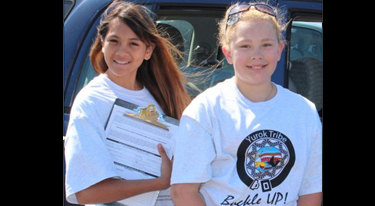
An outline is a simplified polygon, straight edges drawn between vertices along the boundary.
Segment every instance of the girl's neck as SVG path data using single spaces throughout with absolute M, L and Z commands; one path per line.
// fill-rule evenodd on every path
M 254 84 L 249 85 L 251 84 L 238 83 L 236 80 L 236 84 L 239 90 L 242 94 L 245 97 L 252 102 L 263 102 L 267 101 L 271 99 L 276 95 L 277 91 L 277 89 L 275 85 L 271 82 L 269 82 L 261 84 L 254 85 Z
M 105 75 L 112 81 L 118 85 L 127 89 L 136 91 L 141 90 L 143 89 L 143 85 L 138 81 L 137 81 L 135 77 L 133 78 L 128 77 L 130 76 L 124 76 L 120 77 L 107 72 L 103 74 Z

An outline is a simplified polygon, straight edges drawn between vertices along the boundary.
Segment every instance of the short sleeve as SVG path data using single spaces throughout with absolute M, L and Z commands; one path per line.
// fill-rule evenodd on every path
M 90 107 L 87 102 L 76 103 L 72 110 L 70 120 L 67 131 L 65 143 L 66 178 L 66 192 L 67 200 L 72 203 L 77 203 L 75 193 L 84 189 L 98 182 L 111 177 L 116 177 L 117 173 L 114 167 L 112 158 L 105 145 L 104 138 L 104 127 L 94 107 Z
M 317 118 L 316 123 L 315 135 L 311 136 L 313 137 L 311 143 L 310 151 L 307 166 L 302 185 L 300 192 L 300 195 L 313 194 L 311 193 L 321 192 L 322 190 L 322 126 L 319 118 Z
M 212 176 L 212 172 L 211 163 L 215 156 L 215 149 L 212 140 L 212 135 L 195 120 L 187 116 L 182 116 L 179 128 L 172 137 L 172 139 L 175 143 L 173 154 L 173 167 L 171 180 L 171 184 L 182 183 L 202 183 L 208 181 Z

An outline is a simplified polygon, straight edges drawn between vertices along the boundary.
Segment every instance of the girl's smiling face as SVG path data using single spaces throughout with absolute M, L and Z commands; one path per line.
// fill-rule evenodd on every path
M 135 77 L 138 69 L 144 60 L 148 60 L 151 56 L 153 49 L 151 46 L 148 46 L 140 40 L 138 36 L 132 31 L 128 25 L 123 22 L 120 18 L 114 18 L 109 24 L 108 31 L 103 41 L 102 51 L 104 55 L 105 60 L 108 66 L 108 69 L 106 73 L 110 79 L 114 79 L 110 77 L 123 78 L 131 78 L 135 80 Z
M 252 84 L 259 84 L 271 81 L 271 76 L 274 72 L 281 55 L 284 45 L 278 38 L 276 30 L 271 22 L 266 20 L 248 21 L 244 20 L 237 23 L 230 45 L 230 48 L 223 48 L 223 51 L 229 63 L 233 64 L 237 83 Z

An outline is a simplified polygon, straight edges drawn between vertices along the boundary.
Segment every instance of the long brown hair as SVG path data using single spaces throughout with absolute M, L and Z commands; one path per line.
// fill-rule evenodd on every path
M 191 100 L 185 88 L 186 80 L 183 74 L 176 64 L 178 58 L 182 58 L 181 52 L 167 39 L 161 36 L 156 27 L 156 25 L 151 17 L 153 13 L 145 7 L 141 5 L 120 0 L 114 0 L 105 11 L 98 27 L 97 36 L 90 52 L 90 59 L 94 69 L 99 74 L 108 71 L 108 66 L 104 60 L 104 56 L 102 52 L 102 42 L 107 33 L 109 22 L 116 18 L 119 18 L 132 29 L 133 32 L 147 45 L 155 45 L 151 58 L 144 61 L 138 69 L 136 78 L 148 89 L 161 107 L 166 115 L 179 119 L 183 111 Z

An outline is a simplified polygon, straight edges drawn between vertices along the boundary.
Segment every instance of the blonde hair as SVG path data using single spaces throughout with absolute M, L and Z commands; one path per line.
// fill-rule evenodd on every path
M 141 5 L 120 0 L 114 0 L 109 6 L 104 13 L 98 27 L 96 39 L 90 51 L 90 60 L 95 71 L 99 74 L 104 73 L 108 70 L 108 66 L 104 60 L 104 56 L 102 52 L 102 43 L 108 31 L 109 23 L 114 19 L 119 18 L 132 29 L 133 32 L 147 45 L 155 45 L 151 58 L 144 61 L 137 71 L 137 80 L 141 82 L 150 92 L 161 107 L 166 115 L 179 119 L 183 111 L 190 102 L 191 99 L 185 88 L 186 82 L 183 74 L 176 63 L 178 57 L 181 57 L 180 52 L 168 39 L 161 36 L 152 18 L 149 16 L 154 14 L 145 7 Z
M 236 25 L 241 21 L 267 21 L 271 22 L 275 29 L 276 35 L 280 41 L 284 41 L 283 32 L 285 29 L 287 24 L 283 22 L 283 15 L 281 10 L 275 8 L 276 13 L 276 17 L 270 15 L 263 12 L 256 10 L 253 5 L 248 11 L 242 12 L 240 17 L 238 21 L 231 25 L 227 26 L 228 17 L 229 15 L 229 11 L 234 7 L 240 4 L 239 1 L 238 3 L 231 5 L 227 10 L 224 17 L 218 23 L 219 27 L 219 31 L 218 38 L 220 46 L 228 48 L 232 39 L 234 33 L 236 29 Z M 264 2 L 259 1 L 255 3 L 268 5 L 272 7 L 272 6 Z

